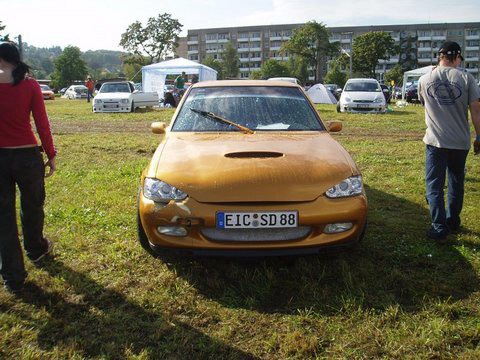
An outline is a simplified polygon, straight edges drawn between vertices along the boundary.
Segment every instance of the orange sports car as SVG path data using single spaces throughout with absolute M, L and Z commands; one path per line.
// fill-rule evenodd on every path
M 341 130 L 341 122 L 323 122 L 306 94 L 298 85 L 279 81 L 213 81 L 194 84 L 185 94 L 168 127 L 162 122 L 152 123 L 152 132 L 159 134 L 165 134 L 149 165 L 142 174 L 138 205 L 138 234 L 141 245 L 152 254 L 174 249 L 193 254 L 239 256 L 304 254 L 317 252 L 325 247 L 353 244 L 361 239 L 366 228 L 367 202 L 360 172 L 349 154 L 328 132 Z
M 40 86 L 44 100 L 51 99 L 49 100 L 54 100 L 55 98 L 54 92 L 51 89 L 48 85 L 40 85 Z

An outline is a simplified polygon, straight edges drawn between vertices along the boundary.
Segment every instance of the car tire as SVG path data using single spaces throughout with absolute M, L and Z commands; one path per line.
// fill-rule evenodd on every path
M 337 113 L 340 113 L 341 111 L 340 107 L 340 103 L 338 101 L 336 108 Z
M 141 189 L 139 189 L 139 191 L 137 199 L 137 234 L 138 240 L 143 249 L 147 252 L 152 256 L 157 258 L 159 254 L 154 250 L 150 244 L 150 243 L 143 227 L 140 216 L 139 204 L 139 200 L 141 195 Z
M 134 113 L 135 111 L 135 105 L 133 101 L 132 100 L 131 108 L 131 112 Z

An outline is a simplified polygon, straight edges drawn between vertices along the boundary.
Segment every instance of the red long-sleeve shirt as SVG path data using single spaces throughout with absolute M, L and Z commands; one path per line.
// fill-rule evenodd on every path
M 0 83 L 0 147 L 14 147 L 27 145 L 38 144 L 31 125 L 30 114 L 32 113 L 37 131 L 41 140 L 41 144 L 49 159 L 55 158 L 56 152 L 54 145 L 49 122 L 46 112 L 42 93 L 39 84 L 33 79 L 28 78 L 15 85 L 8 83 Z

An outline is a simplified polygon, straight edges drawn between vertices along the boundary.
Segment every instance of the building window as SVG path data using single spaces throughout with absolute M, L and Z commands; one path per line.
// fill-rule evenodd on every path
M 191 35 L 188 37 L 188 41 L 198 41 L 198 35 Z
M 239 39 L 248 39 L 249 37 L 249 33 L 247 32 L 241 32 L 243 33 L 239 33 L 238 36 Z
M 198 54 L 193 54 L 195 55 L 189 55 L 189 60 L 196 61 L 198 61 Z
M 479 35 L 479 31 L 476 29 L 470 29 L 472 30 L 467 30 L 467 34 L 465 35 L 470 36 L 475 35 Z
M 252 32 L 251 37 L 254 38 L 260 38 L 261 34 L 260 36 L 260 32 Z
M 206 34 L 206 41 L 213 40 L 217 40 L 217 34 Z
M 218 34 L 218 39 L 221 40 L 229 40 L 230 36 L 229 38 L 229 33 L 222 33 Z
M 198 45 L 188 45 L 188 51 L 193 51 L 198 50 Z

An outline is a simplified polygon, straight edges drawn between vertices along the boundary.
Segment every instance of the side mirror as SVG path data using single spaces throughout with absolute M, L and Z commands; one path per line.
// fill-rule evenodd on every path
M 337 132 L 341 131 L 343 126 L 341 121 L 328 121 L 326 122 L 327 130 L 330 132 Z
M 151 131 L 155 134 L 164 134 L 167 126 L 165 122 L 153 122 L 151 125 Z

